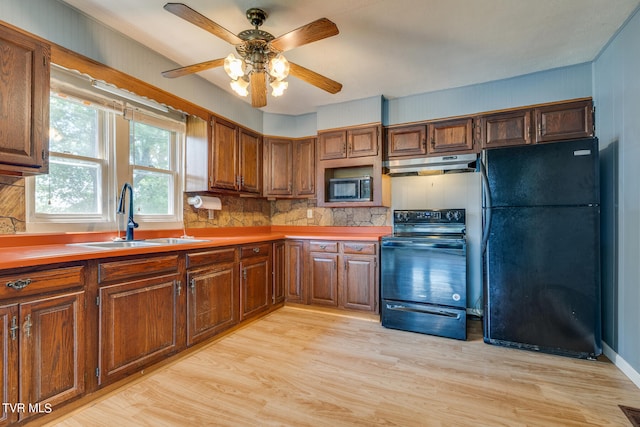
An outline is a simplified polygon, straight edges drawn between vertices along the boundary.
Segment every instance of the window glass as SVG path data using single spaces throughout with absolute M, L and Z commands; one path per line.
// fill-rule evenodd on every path
M 158 168 L 167 170 L 171 168 L 172 138 L 172 132 L 153 126 L 138 122 L 132 122 L 130 125 L 130 138 L 131 142 L 130 147 L 130 164 L 135 165 L 144 166 L 152 168 Z
M 35 202 L 37 213 L 53 214 L 101 214 L 101 190 L 100 186 L 101 180 L 100 166 L 94 162 L 89 162 L 80 160 L 51 157 L 50 162 L 50 174 L 37 176 L 35 188 L 36 196 Z
M 92 157 L 98 157 L 98 112 L 95 108 L 54 96 L 50 98 L 50 152 L 68 153 L 81 156 Z
M 173 191 L 173 179 L 171 174 L 139 170 L 134 170 L 133 176 L 134 202 L 136 214 L 151 215 L 164 215 L 172 213 Z

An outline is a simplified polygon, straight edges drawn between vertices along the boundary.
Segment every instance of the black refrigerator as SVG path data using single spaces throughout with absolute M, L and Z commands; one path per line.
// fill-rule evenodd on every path
M 581 358 L 594 358 L 602 353 L 601 327 L 599 227 L 600 222 L 598 140 L 593 138 L 562 142 L 487 150 L 483 153 L 484 247 L 484 303 L 483 332 L 486 343 Z

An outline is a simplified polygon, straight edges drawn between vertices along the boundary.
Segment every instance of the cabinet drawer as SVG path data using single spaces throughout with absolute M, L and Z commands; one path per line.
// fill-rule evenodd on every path
M 98 265 L 98 283 L 110 282 L 116 280 L 127 279 L 163 273 L 178 272 L 178 255 L 170 255 L 168 256 L 162 256 L 147 258 L 134 259 L 121 261 L 103 262 Z
M 240 258 L 243 259 L 258 256 L 265 256 L 270 254 L 271 246 L 271 242 L 264 243 L 256 244 L 248 246 L 244 246 L 240 248 Z
M 84 281 L 84 266 L 74 266 L 49 270 L 31 272 L 0 276 L 0 298 L 8 298 L 17 297 L 68 288 L 82 286 Z
M 236 253 L 235 248 L 227 248 L 223 249 L 201 252 L 187 254 L 187 268 L 192 268 L 201 266 L 205 266 L 213 264 L 221 263 L 234 262 Z
M 343 245 L 343 253 L 348 254 L 376 254 L 377 247 L 376 243 L 366 242 L 344 242 Z
M 334 241 L 311 241 L 310 243 L 309 250 L 315 252 L 327 252 L 334 253 L 338 252 L 338 243 Z

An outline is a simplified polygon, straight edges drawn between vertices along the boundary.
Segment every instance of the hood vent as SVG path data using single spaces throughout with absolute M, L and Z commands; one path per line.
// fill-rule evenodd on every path
M 383 165 L 386 169 L 389 175 L 417 175 L 429 171 L 457 171 L 462 172 L 471 171 L 475 171 L 478 154 L 462 154 L 460 155 L 451 155 L 436 157 L 427 157 L 397 160 L 389 160 L 384 162 Z

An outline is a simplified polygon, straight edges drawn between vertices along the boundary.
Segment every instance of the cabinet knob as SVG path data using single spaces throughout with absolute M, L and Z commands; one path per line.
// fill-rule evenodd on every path
M 253 252 L 257 254 L 258 253 L 260 252 L 260 248 L 258 247 L 254 247 L 253 250 Z

